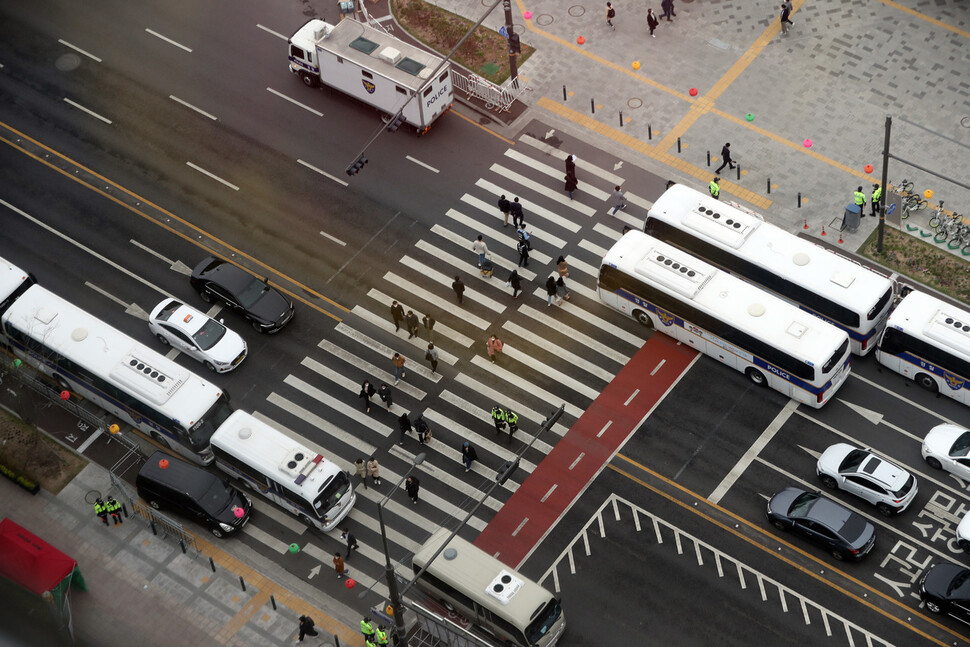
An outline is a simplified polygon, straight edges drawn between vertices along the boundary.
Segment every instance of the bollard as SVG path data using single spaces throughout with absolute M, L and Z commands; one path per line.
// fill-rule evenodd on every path
M 651 125 L 648 124 L 648 140 L 652 140 L 652 129 Z
M 179 544 L 184 555 L 187 553 L 187 549 L 184 540 L 180 538 L 179 540 Z
M 767 192 L 769 195 L 771 192 L 771 184 L 770 177 L 768 177 L 766 182 Z
M 126 504 L 122 502 L 122 510 L 125 518 L 129 518 L 129 515 Z
M 245 582 L 242 576 L 239 576 L 239 579 L 241 587 L 244 592 L 246 591 L 246 587 Z
M 216 568 L 213 560 L 211 556 L 209 559 L 210 568 L 214 574 L 216 572 Z
M 707 166 L 710 167 L 711 165 L 711 154 L 709 150 L 707 152 Z
M 802 194 L 798 191 L 797 198 L 797 207 L 800 209 L 802 205 Z M 823 227 L 823 231 L 824 233 L 824 229 Z
M 334 637 L 334 641 L 335 647 L 340 647 L 339 635 L 338 637 L 335 633 Z
M 741 172 L 740 163 L 737 163 L 736 166 L 737 176 L 736 176 L 738 181 L 740 181 L 740 176 Z
M 567 94 L 566 87 L 567 86 L 563 85 L 563 101 L 565 102 L 567 99 Z
M 277 610 L 277 606 L 274 595 L 271 594 L 270 598 L 272 607 L 274 611 Z
M 593 98 L 591 98 L 591 113 L 594 114 L 595 114 L 595 103 Z
M 150 520 L 150 526 L 153 533 L 153 535 L 157 536 L 158 535 L 154 520 Z
M 681 139 L 679 136 L 677 139 L 677 149 L 678 153 L 681 153 Z
M 622 111 L 619 111 L 619 123 L 620 127 L 623 127 L 624 123 L 623 119 L 623 115 Z

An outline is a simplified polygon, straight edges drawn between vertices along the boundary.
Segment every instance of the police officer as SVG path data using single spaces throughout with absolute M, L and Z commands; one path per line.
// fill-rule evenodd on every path
M 490 412 L 495 425 L 496 433 L 503 431 L 505 427 L 506 419 L 505 411 L 499 406 L 495 405 Z
M 881 206 L 880 200 L 882 193 L 882 187 L 876 182 L 873 186 L 873 190 L 871 198 L 871 213 L 872 217 L 878 217 Z
M 517 430 L 517 422 L 519 418 L 515 412 L 511 410 L 506 410 L 505 415 L 509 428 L 509 442 L 511 442 L 512 436 Z
M 121 515 L 121 504 L 111 496 L 109 494 L 107 503 L 105 505 L 106 510 L 110 514 L 115 526 L 123 522 Z
M 375 635 L 377 647 L 382 647 L 388 645 L 388 636 L 384 625 L 380 625 L 377 630 Z
M 709 185 L 709 191 L 712 197 L 719 200 L 719 195 L 720 189 L 719 184 L 720 178 L 716 176 L 712 179 Z
M 94 510 L 97 516 L 103 521 L 104 525 L 108 526 L 108 512 L 107 507 L 103 500 L 98 496 L 94 505 Z
M 854 203 L 859 209 L 860 217 L 864 217 L 864 207 L 866 203 L 866 198 L 865 194 L 862 190 L 862 186 L 859 186 L 854 193 Z
M 365 640 L 368 644 L 374 639 L 375 633 L 375 629 L 370 620 L 365 616 L 360 623 L 360 629 L 363 636 Z

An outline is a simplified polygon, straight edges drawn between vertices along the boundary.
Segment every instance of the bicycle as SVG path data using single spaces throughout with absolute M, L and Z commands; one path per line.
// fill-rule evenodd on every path
M 893 191 L 898 194 L 902 196 L 908 196 L 913 194 L 914 183 L 905 179 L 898 185 L 893 185 Z
M 943 208 L 944 202 L 940 201 L 937 211 L 934 215 L 930 217 L 928 222 L 928 226 L 935 229 L 939 227 L 942 221 L 942 217 L 944 216 L 944 210 Z
M 905 198 L 901 205 L 902 206 L 901 213 L 901 219 L 906 220 L 909 216 L 912 211 L 919 211 L 925 209 L 928 202 L 917 195 L 913 194 Z

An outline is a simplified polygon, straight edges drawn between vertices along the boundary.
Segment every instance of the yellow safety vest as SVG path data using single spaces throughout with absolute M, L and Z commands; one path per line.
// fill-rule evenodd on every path
M 866 201 L 866 197 L 864 193 L 857 191 L 854 194 L 854 201 L 857 206 L 861 206 L 865 205 Z
M 720 190 L 719 186 L 715 181 L 711 181 L 709 185 L 709 190 L 711 195 L 715 198 L 719 196 L 719 190 Z
M 880 186 L 879 188 L 875 189 L 872 194 L 872 201 L 873 203 L 877 203 L 881 197 L 882 192 L 882 188 Z

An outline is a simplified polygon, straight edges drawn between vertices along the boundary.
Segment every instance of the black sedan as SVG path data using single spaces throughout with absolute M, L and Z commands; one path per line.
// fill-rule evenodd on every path
M 789 487 L 773 495 L 767 505 L 767 518 L 778 530 L 791 531 L 804 536 L 827 550 L 838 560 L 860 560 L 871 550 L 875 542 L 875 527 L 864 518 L 816 492 L 809 492 L 793 487 Z
M 230 308 L 240 311 L 251 323 L 254 329 L 262 333 L 275 333 L 292 319 L 294 312 L 293 303 L 277 290 L 234 264 L 209 256 L 195 267 L 190 278 L 191 285 L 198 291 L 202 299 L 208 303 L 218 300 L 224 303 Z
M 933 613 L 946 613 L 970 625 L 970 569 L 950 563 L 945 562 L 931 566 L 922 576 L 918 585 L 919 594 L 927 609 Z

